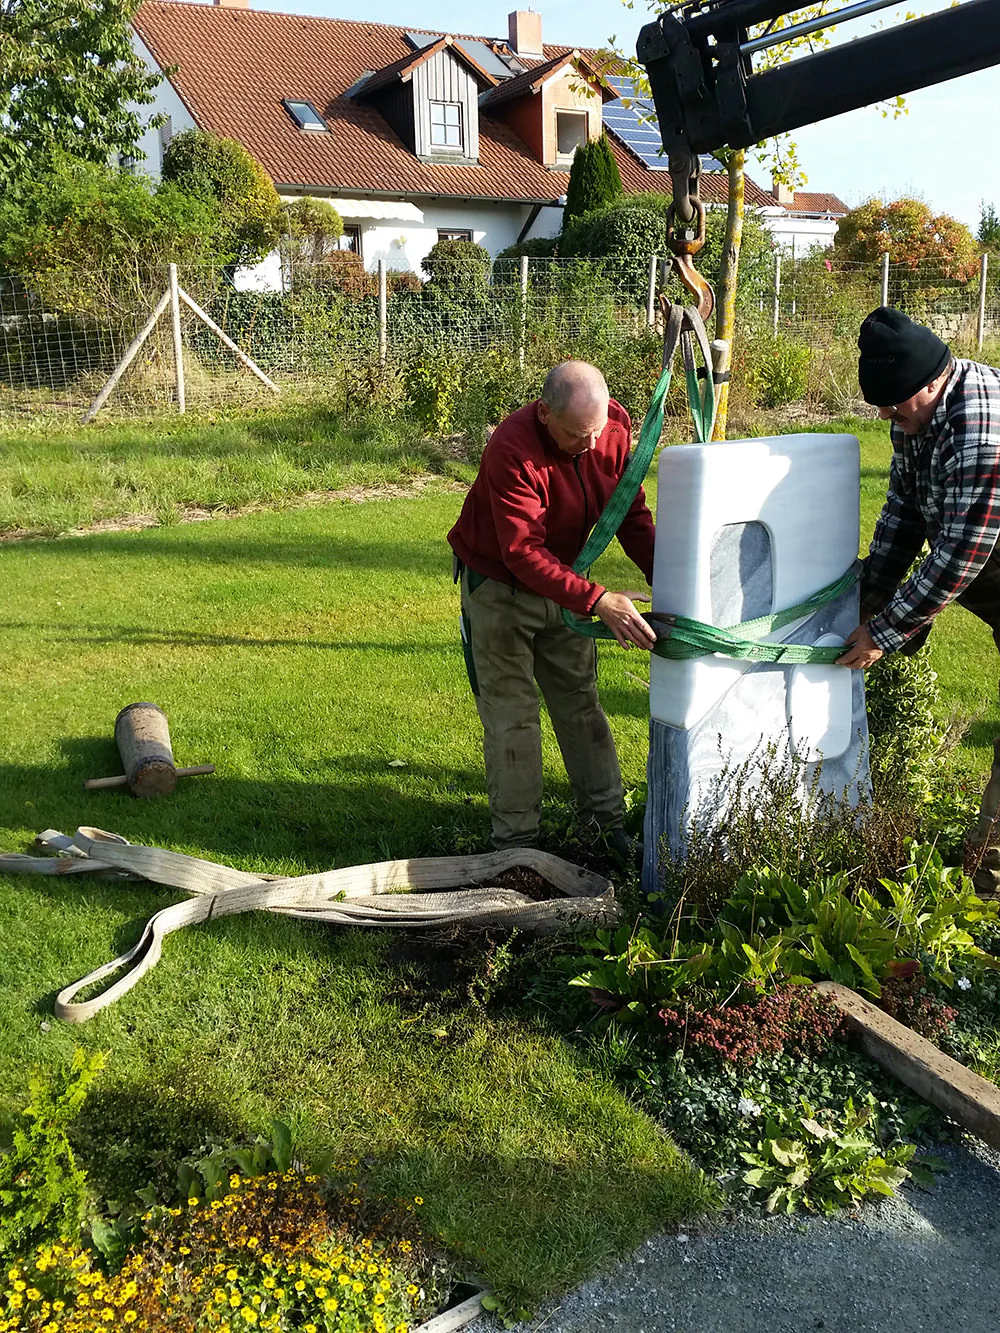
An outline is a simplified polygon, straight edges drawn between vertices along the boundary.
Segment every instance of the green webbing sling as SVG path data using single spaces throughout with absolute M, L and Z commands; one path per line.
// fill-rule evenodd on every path
M 665 397 L 671 381 L 673 357 L 679 342 L 682 349 L 689 402 L 697 443 L 708 444 L 714 424 L 715 400 L 707 335 L 697 310 L 672 306 L 665 340 L 664 365 L 641 428 L 639 439 L 620 480 L 572 568 L 576 574 L 584 574 L 614 539 L 642 484 L 662 433 Z M 834 663 L 845 648 L 782 643 L 764 643 L 760 640 L 814 611 L 846 592 L 858 578 L 856 565 L 843 575 L 796 606 L 723 628 L 682 616 L 648 613 L 643 617 L 658 636 L 652 653 L 671 660 L 683 660 L 715 653 L 743 660 L 794 665 Z M 615 639 L 612 631 L 599 620 L 582 620 L 563 608 L 563 620 L 576 634 L 597 639 Z M 694 360 L 692 338 L 698 342 L 706 365 L 701 384 Z

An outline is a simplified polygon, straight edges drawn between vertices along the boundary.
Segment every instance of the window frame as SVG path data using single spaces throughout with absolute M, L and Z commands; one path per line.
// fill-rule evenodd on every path
M 282 98 L 282 104 L 298 129 L 306 133 L 330 133 L 329 127 L 318 110 L 309 100 L 302 98 Z M 307 107 L 317 121 L 305 121 L 295 108 Z
M 461 154 L 465 151 L 465 119 L 461 102 L 433 99 L 429 105 L 429 145 L 432 152 L 437 152 Z M 441 123 L 446 136 L 449 129 L 457 129 L 458 139 L 456 143 L 440 143 L 435 141 L 435 109 L 440 109 L 445 113 L 452 108 L 456 114 L 456 124 L 452 126 L 448 124 L 447 113 Z
M 589 129 L 589 117 L 587 111 L 573 108 L 555 109 L 555 150 L 557 162 L 570 162 L 577 149 L 588 141 Z M 570 151 L 563 151 L 560 147 L 560 117 L 565 119 L 572 118 L 578 125 L 582 120 L 582 137 L 579 138 Z
M 473 232 L 471 228 L 437 228 L 437 241 L 460 240 L 474 242 Z
M 338 240 L 337 249 L 342 252 L 356 253 L 363 258 L 362 237 L 362 227 L 357 224 L 345 224 L 341 236 Z

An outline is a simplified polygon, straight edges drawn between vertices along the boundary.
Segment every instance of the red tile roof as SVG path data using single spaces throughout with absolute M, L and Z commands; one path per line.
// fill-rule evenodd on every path
M 415 54 L 403 28 L 357 21 L 335 20 L 173 0 L 144 0 L 134 19 L 134 27 L 161 67 L 178 66 L 170 81 L 199 126 L 240 140 L 266 169 L 279 189 L 313 188 L 338 193 L 444 197 L 554 204 L 568 187 L 568 173 L 545 168 L 505 124 L 481 112 L 479 165 L 420 162 L 376 111 L 345 96 L 364 74 L 395 62 L 407 63 Z M 648 169 L 612 136 L 611 140 L 626 191 L 669 191 L 669 175 Z M 325 119 L 331 133 L 302 132 L 283 107 L 282 99 L 310 101 Z M 701 186 L 706 202 L 725 202 L 726 177 L 705 173 Z M 747 181 L 747 202 L 774 205 L 774 199 Z M 573 54 L 566 47 L 547 47 L 545 63 Z
M 492 89 L 498 81 L 469 56 L 460 46 L 456 46 L 450 36 L 443 36 L 424 47 L 412 51 L 378 70 L 354 93 L 355 97 L 364 96 L 391 83 L 398 77 L 408 74 L 440 52 L 450 47 L 455 58 L 462 62 L 476 75 L 479 82 Z
M 543 62 L 535 64 L 524 72 L 509 79 L 505 79 L 484 96 L 481 103 L 482 107 L 492 106 L 526 94 L 537 92 L 547 79 L 567 66 L 574 65 L 585 76 L 590 76 L 595 84 L 602 84 L 600 74 L 582 54 L 579 50 L 573 49 Z M 605 101 L 614 94 L 602 85 L 602 96 Z
M 833 193 L 795 191 L 793 198 L 793 202 L 788 211 L 792 213 L 810 213 L 831 214 L 838 217 L 846 215 L 849 211 L 848 206 Z

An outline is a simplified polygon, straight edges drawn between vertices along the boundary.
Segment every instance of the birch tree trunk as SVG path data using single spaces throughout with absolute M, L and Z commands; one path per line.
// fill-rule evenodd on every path
M 728 372 L 731 366 L 735 327 L 735 305 L 745 203 L 745 150 L 737 149 L 730 152 L 728 164 L 728 213 L 717 292 L 716 330 L 715 337 L 727 343 L 728 351 L 724 361 L 716 368 Z M 728 378 L 717 387 L 717 410 L 713 439 L 722 440 L 726 439 L 729 396 Z

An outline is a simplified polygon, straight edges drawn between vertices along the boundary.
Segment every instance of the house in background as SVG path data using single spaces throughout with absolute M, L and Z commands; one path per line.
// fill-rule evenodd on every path
M 239 139 L 267 170 L 283 200 L 309 195 L 331 202 L 345 221 L 344 247 L 358 251 L 369 269 L 382 260 L 391 268 L 416 271 L 440 238 L 473 239 L 493 254 L 518 241 L 558 234 L 573 152 L 606 129 L 627 192 L 669 191 L 669 177 L 656 130 L 626 79 L 602 78 L 597 53 L 543 44 L 541 15 L 530 11 L 512 12 L 504 39 L 417 31 L 384 25 L 251 10 L 245 0 L 217 0 L 213 5 L 176 0 L 144 0 L 134 19 L 134 46 L 152 70 L 176 69 L 159 86 L 155 110 L 165 114 L 165 124 L 144 136 L 145 167 L 156 175 L 171 135 L 194 126 Z M 716 161 L 705 159 L 701 191 L 707 203 L 725 204 L 728 180 Z M 748 180 L 747 203 L 769 213 L 782 211 L 775 198 Z M 255 271 L 254 285 L 280 286 L 280 267 L 274 255 Z
M 764 219 L 777 244 L 783 251 L 800 256 L 812 248 L 832 246 L 839 221 L 849 212 L 848 206 L 834 194 L 808 191 L 793 191 L 787 186 L 775 180 L 772 184 L 772 192 L 777 206 L 774 210 L 764 209 Z

